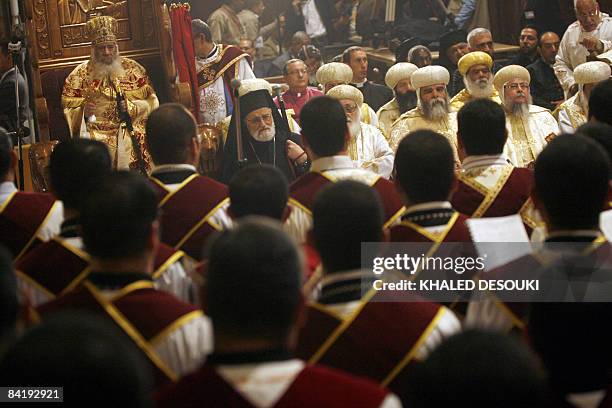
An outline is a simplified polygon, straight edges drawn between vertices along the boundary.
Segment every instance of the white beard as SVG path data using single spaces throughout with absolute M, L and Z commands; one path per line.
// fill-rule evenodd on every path
M 347 123 L 351 136 L 355 139 L 360 135 L 361 131 L 361 113 L 359 109 L 358 109 L 355 114 L 355 120 L 349 119 L 347 117 Z
M 92 74 L 95 79 L 102 79 L 107 77 L 116 78 L 123 76 L 125 72 L 122 66 L 121 59 L 118 53 L 110 64 L 108 64 L 98 61 L 95 55 L 94 51 L 92 51 Z
M 254 139 L 259 142 L 267 142 L 273 139 L 275 135 L 275 124 L 273 121 L 272 124 L 268 127 L 260 129 L 253 133 L 249 131 L 249 132 Z
M 449 102 L 448 97 L 444 98 L 437 98 L 432 100 L 427 103 L 422 103 L 422 108 L 423 114 L 426 119 L 435 121 L 443 118 L 447 116 L 449 112 Z
M 481 79 L 476 81 L 472 81 L 469 77 L 465 76 L 463 79 L 466 89 L 471 96 L 475 98 L 490 98 L 493 94 L 493 78 L 491 77 L 488 79 Z
M 525 117 L 529 115 L 529 103 L 513 103 L 511 106 L 511 110 L 514 115 L 522 117 Z

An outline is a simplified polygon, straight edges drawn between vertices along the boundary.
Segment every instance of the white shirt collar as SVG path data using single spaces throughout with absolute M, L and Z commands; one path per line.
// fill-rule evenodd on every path
M 155 166 L 151 174 L 153 175 L 157 173 L 166 173 L 170 172 L 190 170 L 190 171 L 197 172 L 197 170 L 194 165 L 188 164 L 165 164 L 163 165 Z
M 464 170 L 468 170 L 479 167 L 504 166 L 509 164 L 504 154 L 499 155 L 479 155 L 469 156 L 464 159 L 462 163 L 462 167 Z
M 363 87 L 366 82 L 367 82 L 367 78 L 362 81 L 363 82 L 357 82 L 359 83 L 352 82 L 352 84 L 358 88 L 359 88 Z
M 321 172 L 329 170 L 355 168 L 354 164 L 350 157 L 346 155 L 339 155 L 335 156 L 322 157 L 313 161 L 311 167 L 311 171 L 317 172 Z
M 411 213 L 419 211 L 424 211 L 438 209 L 452 209 L 451 203 L 447 201 L 436 201 L 430 202 L 422 203 L 411 206 L 406 209 L 405 214 Z

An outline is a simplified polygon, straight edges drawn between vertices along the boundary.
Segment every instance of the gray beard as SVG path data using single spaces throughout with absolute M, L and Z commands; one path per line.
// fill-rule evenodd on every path
M 272 124 L 269 128 L 259 130 L 253 134 L 252 132 L 251 135 L 256 141 L 261 142 L 267 142 L 273 139 L 275 135 L 275 124 L 273 121 Z
M 429 103 L 421 103 L 422 112 L 426 119 L 436 121 L 444 118 L 448 115 L 449 111 L 449 102 L 447 97 L 444 101 L 439 99 L 430 101 Z
M 527 103 L 513 103 L 511 107 L 511 110 L 514 116 L 525 117 L 529 115 L 529 104 Z
M 348 123 L 348 125 L 350 133 L 353 138 L 357 138 L 361 132 L 361 122 L 359 121 L 352 121 Z
M 95 79 L 102 79 L 107 77 L 116 78 L 123 76 L 125 73 L 121 63 L 121 59 L 118 55 L 110 64 L 107 64 L 100 62 L 92 55 L 92 74 Z

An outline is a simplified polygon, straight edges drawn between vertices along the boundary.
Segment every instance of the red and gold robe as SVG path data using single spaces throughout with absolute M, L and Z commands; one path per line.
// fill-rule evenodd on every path
M 479 181 L 480 173 L 484 173 L 480 167 L 477 174 L 469 170 L 458 175 L 458 185 L 452 196 L 451 201 L 453 207 L 462 213 L 469 214 L 471 218 L 498 217 L 520 214 L 529 232 L 538 225 L 533 213 L 534 209 L 530 197 L 533 187 L 533 172 L 525 168 L 518 168 L 508 165 L 503 167 L 498 166 L 487 168 L 484 172 L 495 172 L 498 177 L 491 188 Z
M 386 389 L 377 387 L 368 381 L 345 374 L 329 368 L 313 365 L 309 365 L 300 371 L 284 393 L 271 407 L 276 408 L 295 408 L 318 407 L 338 408 L 351 407 L 375 408 L 380 407 L 389 393 Z M 237 391 L 220 375 L 216 371 L 214 366 L 207 364 L 195 372 L 183 378 L 176 386 L 168 387 L 157 395 L 157 408 L 170 407 L 174 408 L 203 406 L 218 407 L 249 408 L 256 406 Z
M 157 387 L 177 381 L 179 374 L 170 367 L 170 362 L 166 359 L 162 358 L 157 350 L 159 342 L 167 340 L 174 331 L 179 330 L 190 322 L 202 318 L 202 312 L 193 306 L 178 300 L 172 295 L 154 289 L 152 280 L 138 280 L 129 284 L 118 291 L 111 297 L 105 296 L 101 290 L 86 280 L 73 291 L 43 305 L 36 309 L 36 315 L 38 319 L 43 319 L 57 313 L 67 310 L 82 310 L 94 313 L 113 323 L 129 340 L 135 344 L 149 363 L 155 376 Z
M 159 195 L 159 206 L 162 212 L 160 220 L 161 228 L 161 240 L 166 244 L 181 250 L 194 259 L 201 260 L 204 243 L 212 232 L 223 230 L 226 217 L 225 210 L 229 204 L 228 192 L 226 186 L 207 177 L 194 174 L 185 179 L 176 189 L 170 189 L 155 177 L 150 178 Z
M 22 302 L 32 307 L 36 307 L 71 291 L 86 279 L 90 271 L 89 263 L 90 257 L 86 252 L 61 238 L 57 237 L 39 245 L 18 261 L 15 265 L 16 273 L 20 290 L 24 292 Z M 151 277 L 155 281 L 164 274 L 170 266 L 179 261 L 184 255 L 183 251 L 178 251 L 161 243 L 156 253 L 154 263 L 154 272 Z
M 458 212 L 454 212 L 454 214 L 443 229 L 439 232 L 432 232 L 410 221 L 402 221 L 390 229 L 390 238 L 391 242 L 430 242 L 434 243 L 451 242 L 472 242 L 470 233 L 466 223 L 468 217 Z
M 19 259 L 29 250 L 40 244 L 43 240 L 39 233 L 50 222 L 54 222 L 58 233 L 62 217 L 56 214 L 61 211 L 61 205 L 51 194 L 24 192 L 19 191 L 11 194 L 0 206 L 0 244 L 4 245 L 12 254 L 15 260 Z

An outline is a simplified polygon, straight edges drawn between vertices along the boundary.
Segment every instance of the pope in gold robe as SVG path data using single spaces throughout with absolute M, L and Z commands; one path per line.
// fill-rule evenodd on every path
M 86 27 L 92 43 L 92 54 L 91 59 L 77 66 L 66 79 L 62 94 L 62 104 L 72 137 L 81 137 L 90 138 L 104 142 L 109 148 L 116 169 L 139 168 L 137 151 L 133 147 L 137 143 L 145 170 L 149 171 L 151 160 L 144 141 L 146 119 L 151 111 L 158 107 L 159 103 L 146 72 L 142 66 L 133 60 L 119 56 L 117 40 L 117 22 L 113 17 L 101 16 L 88 21 Z M 134 129 L 131 135 L 121 118 L 119 107 L 128 112 Z M 123 95 L 125 102 L 118 103 L 117 95 Z
M 457 150 L 457 114 L 451 108 L 446 87 L 450 79 L 450 75 L 446 68 L 439 66 L 426 66 L 415 71 L 411 77 L 411 82 L 417 93 L 417 107 L 403 114 L 392 126 L 389 142 L 392 149 L 396 151 L 402 139 L 412 132 L 419 130 L 432 130 L 446 137 L 452 146 L 457 164 L 459 164 Z
M 491 100 L 501 105 L 498 91 L 494 88 L 493 81 L 493 72 L 492 74 L 493 61 L 490 55 L 484 52 L 479 51 L 475 51 L 465 55 L 458 60 L 458 72 L 462 75 L 465 86 L 463 90 L 453 97 L 450 102 L 453 109 L 458 111 L 467 103 L 472 100 L 482 98 Z

